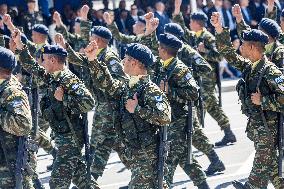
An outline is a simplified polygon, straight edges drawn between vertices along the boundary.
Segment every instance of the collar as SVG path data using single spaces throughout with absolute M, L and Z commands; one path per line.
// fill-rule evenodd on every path
M 265 53 L 267 54 L 271 54 L 272 53 L 275 42 L 265 45 Z
M 252 71 L 256 68 L 259 63 L 260 63 L 261 59 L 257 61 L 252 64 Z
M 162 64 L 164 68 L 167 68 L 174 58 L 175 57 L 172 57 L 164 61 L 162 61 Z
M 146 76 L 147 75 L 139 75 L 137 76 L 130 76 L 129 85 L 130 89 L 131 88 L 140 81 L 140 79 Z
M 156 11 L 161 17 L 163 14 L 163 12 L 157 11 Z
M 52 74 L 56 80 L 58 79 L 62 71 L 63 71 L 67 68 L 65 67 L 64 66 L 63 70 L 59 70 L 52 73 Z
M 98 56 L 96 57 L 100 57 L 103 53 L 104 52 L 106 51 L 104 50 L 108 48 L 101 48 L 99 49 L 98 50 L 98 51 L 96 55 Z
M 198 31 L 195 33 L 196 37 L 198 37 L 199 38 L 206 29 L 204 27 L 202 30 Z
M 38 50 L 42 48 L 43 46 L 47 44 L 46 41 L 45 43 L 37 44 L 36 45 L 36 49 Z

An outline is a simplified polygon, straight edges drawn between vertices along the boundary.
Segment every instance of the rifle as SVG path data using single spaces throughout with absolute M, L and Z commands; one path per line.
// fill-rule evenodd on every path
M 218 90 L 218 94 L 219 106 L 222 107 L 222 95 L 221 91 L 222 93 L 221 83 L 220 72 L 219 67 L 219 63 L 216 63 L 216 67 L 215 71 L 216 75 L 216 82 Z
M 18 138 L 18 146 L 16 162 L 15 173 L 16 187 L 14 188 L 19 189 L 23 189 L 23 176 L 22 172 L 24 167 L 24 162 L 26 158 L 23 156 L 25 156 L 26 146 L 26 137 L 24 136 L 22 136 Z
M 283 115 L 282 113 L 278 113 L 278 148 L 279 152 L 278 163 L 278 173 L 279 177 L 284 178 L 284 168 L 283 165 L 284 167 L 283 159 L 284 161 L 283 157 L 284 143 L 283 139 L 284 135 L 283 122 Z
M 202 78 L 199 76 L 197 79 L 198 86 L 200 87 L 199 90 L 198 104 L 200 113 L 199 117 L 200 115 L 200 118 L 201 124 L 203 128 L 205 127 L 204 120 L 204 113 L 205 115 L 204 108 L 203 96 L 202 82 Z
M 193 119 L 192 102 L 190 101 L 188 101 L 188 108 L 187 125 L 186 133 L 187 147 L 187 157 L 189 164 L 192 164 L 192 143 L 193 127 Z
M 166 159 L 168 154 L 167 154 L 169 146 L 168 147 L 167 134 L 167 127 L 169 126 L 161 126 L 159 130 L 159 147 L 158 164 L 158 189 L 163 189 L 164 187 L 163 183 L 164 179 L 164 170 Z M 167 77 L 165 77 L 164 82 L 164 91 L 166 94 L 166 89 Z
M 87 178 L 88 186 L 90 186 L 91 176 L 91 166 L 92 162 L 91 161 L 90 150 L 90 146 L 88 130 L 88 117 L 87 113 L 85 113 L 80 116 L 82 116 L 84 131 L 84 135 L 85 151 L 85 156 L 87 172 Z

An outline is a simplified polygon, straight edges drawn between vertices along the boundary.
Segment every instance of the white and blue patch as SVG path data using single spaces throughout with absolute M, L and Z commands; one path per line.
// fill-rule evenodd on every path
M 163 100 L 163 96 L 161 95 L 159 96 L 155 96 L 155 98 L 157 102 L 161 102 Z
M 156 102 L 156 106 L 158 110 L 163 111 L 165 109 L 163 103 L 158 102 L 157 104 Z
M 185 79 L 188 80 L 192 78 L 192 74 L 188 72 L 185 76 Z
M 118 70 L 117 66 L 115 65 L 114 64 L 111 68 L 113 72 L 117 72 Z
M 77 84 L 72 85 L 72 89 L 75 90 L 77 90 L 79 88 L 79 84 L 75 83 Z
M 14 101 L 12 104 L 12 107 L 15 108 L 20 107 L 22 103 L 20 100 L 16 100 L 18 101 Z
M 111 60 L 110 63 L 110 65 L 114 65 L 118 62 L 115 60 Z
M 275 77 L 275 81 L 277 84 L 282 83 L 284 82 L 284 76 L 282 75 L 280 76 L 276 78 Z

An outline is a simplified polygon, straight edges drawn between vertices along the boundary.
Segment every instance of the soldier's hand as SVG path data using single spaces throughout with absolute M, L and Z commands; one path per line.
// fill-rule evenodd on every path
M 11 31 L 15 29 L 15 27 L 13 23 L 10 15 L 9 14 L 5 14 L 3 17 L 3 22 L 6 26 L 7 24 L 8 29 Z
M 198 51 L 202 53 L 205 53 L 206 51 L 206 50 L 205 46 L 203 42 L 202 42 L 198 44 Z
M 268 13 L 272 12 L 274 8 L 274 4 L 275 0 L 267 0 L 268 6 L 267 4 L 267 9 Z
M 57 26 L 61 26 L 63 24 L 60 13 L 59 14 L 56 10 L 53 15 L 53 19 L 55 23 Z
M 58 33 L 57 32 L 54 38 L 55 43 L 65 49 L 66 49 L 66 45 L 65 40 L 62 34 Z
M 88 5 L 84 5 L 81 9 L 80 11 L 81 17 L 82 20 L 87 21 L 88 19 L 88 13 L 90 9 Z
M 145 34 L 145 36 L 149 35 L 154 32 L 157 28 L 159 24 L 159 20 L 158 18 L 154 18 L 150 20 L 149 24 L 146 24 L 146 28 L 144 36 Z
M 168 94 L 168 82 L 166 82 L 163 80 L 161 80 L 160 85 L 160 89 L 166 94 Z
M 252 93 L 251 96 L 252 103 L 256 105 L 261 105 L 261 94 L 259 90 L 255 93 Z
M 211 20 L 210 21 L 213 26 L 214 26 L 217 33 L 221 33 L 223 30 L 221 18 L 221 16 L 219 12 L 213 12 L 211 18 Z
M 182 2 L 182 0 L 175 0 L 175 5 L 174 3 L 175 7 L 173 15 L 174 13 L 174 15 L 178 15 L 180 13 L 180 9 Z
M 148 28 L 150 27 L 150 21 L 154 18 L 154 14 L 151 12 L 147 13 L 144 15 L 144 16 L 146 23 L 146 31 L 147 29 Z
M 84 52 L 85 50 L 85 55 L 86 55 L 89 61 L 94 61 L 96 59 L 98 50 L 98 46 L 96 42 L 97 41 L 91 41 L 85 49 Z
M 55 90 L 54 97 L 57 98 L 55 99 L 59 101 L 63 101 L 63 99 L 64 91 L 62 87 L 57 87 L 56 92 Z
M 109 14 L 111 13 L 105 12 L 103 15 L 104 21 L 105 21 L 107 25 L 111 25 L 112 24 L 114 20 L 114 16 L 112 15 Z
M 19 29 L 14 29 L 12 33 L 12 38 L 16 45 L 16 48 L 20 50 L 24 47 L 24 46 L 21 40 L 21 33 Z
M 128 111 L 130 113 L 134 113 L 135 109 L 138 104 L 138 102 L 137 93 L 135 93 L 133 97 L 133 99 L 128 99 L 125 105 L 125 107 Z
M 232 8 L 232 13 L 235 18 L 236 18 L 236 22 L 239 23 L 243 20 L 243 16 L 241 10 L 241 8 L 239 4 L 235 4 Z

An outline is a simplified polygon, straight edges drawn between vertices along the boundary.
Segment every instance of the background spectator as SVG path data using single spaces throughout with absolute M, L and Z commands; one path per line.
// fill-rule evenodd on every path
M 155 5 L 156 12 L 155 10 L 154 15 L 154 16 L 159 19 L 159 24 L 157 29 L 156 30 L 157 35 L 159 38 L 159 35 L 164 33 L 164 25 L 170 22 L 170 20 L 167 14 L 165 14 L 165 6 L 163 2 L 162 1 L 158 1 Z

